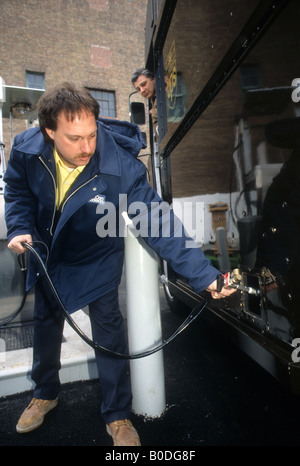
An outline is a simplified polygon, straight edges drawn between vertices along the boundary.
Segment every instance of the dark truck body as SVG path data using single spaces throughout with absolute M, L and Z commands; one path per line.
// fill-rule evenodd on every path
M 300 393 L 300 367 L 297 347 L 300 336 L 300 287 L 298 283 L 300 196 L 300 154 L 297 143 L 300 139 L 299 108 L 297 87 L 300 74 L 300 5 L 298 1 L 200 0 L 153 1 L 148 4 L 145 47 L 145 65 L 155 74 L 158 127 L 150 128 L 153 166 L 153 182 L 165 201 L 191 207 L 191 217 L 201 229 L 201 234 L 190 226 L 204 252 L 223 273 L 238 269 L 240 284 L 245 289 L 255 289 L 255 294 L 239 290 L 228 299 L 212 302 L 203 314 L 225 333 L 254 360 L 296 393 Z M 191 309 L 203 298 L 192 291 L 185 281 L 166 265 L 162 264 L 165 290 L 171 307 L 176 311 L 185 308 Z

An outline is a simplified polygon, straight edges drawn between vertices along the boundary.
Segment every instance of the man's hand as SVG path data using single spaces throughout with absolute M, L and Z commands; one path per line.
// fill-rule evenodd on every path
M 25 251 L 26 250 L 22 244 L 23 243 L 25 242 L 30 243 L 32 242 L 32 237 L 30 234 L 27 234 L 23 235 L 16 236 L 8 243 L 7 247 L 11 250 L 18 254 L 23 254 Z
M 229 286 L 225 287 L 222 287 L 221 291 L 219 293 L 217 290 L 217 280 L 216 280 L 208 287 L 205 289 L 210 292 L 213 299 L 219 299 L 224 298 L 229 296 L 233 293 L 236 292 L 236 289 Z

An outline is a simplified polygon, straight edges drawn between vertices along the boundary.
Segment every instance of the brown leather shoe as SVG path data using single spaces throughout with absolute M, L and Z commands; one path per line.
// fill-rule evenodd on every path
M 30 403 L 21 416 L 16 427 L 17 433 L 26 433 L 31 431 L 37 428 L 43 423 L 45 415 L 51 410 L 56 407 L 58 403 L 58 399 L 52 400 L 46 400 L 33 398 Z
M 123 420 L 117 420 L 113 422 L 106 426 L 106 429 L 109 435 L 113 438 L 114 446 L 141 446 L 140 440 L 138 434 L 136 430 L 133 426 L 130 420 L 127 419 Z

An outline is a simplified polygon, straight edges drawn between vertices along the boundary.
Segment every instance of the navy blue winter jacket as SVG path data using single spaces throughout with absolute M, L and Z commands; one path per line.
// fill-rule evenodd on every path
M 18 135 L 15 139 L 5 175 L 5 214 L 9 240 L 15 236 L 23 234 L 31 234 L 34 240 L 43 242 L 34 245 L 46 262 L 49 274 L 63 303 L 69 312 L 76 311 L 101 296 L 116 288 L 120 282 L 122 271 L 124 248 L 124 235 L 117 234 L 97 235 L 97 222 L 106 215 L 105 206 L 115 206 L 115 217 L 112 222 L 118 232 L 120 215 L 119 208 L 120 194 L 126 199 L 128 207 L 135 202 L 143 203 L 150 209 L 152 203 L 162 202 L 155 190 L 149 185 L 144 164 L 136 158 L 143 144 L 139 129 L 131 123 L 101 119 L 97 122 L 98 130 L 96 151 L 88 164 L 71 187 L 57 220 L 55 203 L 56 183 L 55 165 L 52 144 L 46 143 L 39 128 L 30 129 Z M 219 273 L 205 257 L 200 248 L 186 248 L 186 236 L 178 237 L 171 230 L 171 237 L 165 237 L 162 233 L 160 220 L 160 235 L 151 236 L 149 223 L 149 232 L 144 239 L 159 256 L 169 262 L 173 269 L 186 278 L 196 292 L 201 292 L 214 281 Z M 27 279 L 27 290 L 32 287 L 41 274 L 36 258 L 30 255 L 29 267 Z M 171 210 L 171 225 L 173 214 Z

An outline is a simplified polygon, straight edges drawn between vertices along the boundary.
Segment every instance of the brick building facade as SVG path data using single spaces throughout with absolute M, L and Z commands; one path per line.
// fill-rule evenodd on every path
M 44 81 L 45 88 L 49 89 L 58 83 L 64 81 L 72 81 L 93 90 L 96 94 L 103 91 L 111 97 L 116 119 L 129 120 L 128 98 L 133 89 L 131 83 L 131 77 L 133 70 L 144 65 L 144 35 L 146 16 L 147 0 L 2 0 L 0 14 L 0 75 L 8 86 L 27 87 L 26 80 L 36 76 Z M 11 131 L 9 118 L 3 118 L 3 136 L 6 159 L 9 155 L 11 135 Z M 12 136 L 25 129 L 28 124 L 25 120 L 13 120 L 12 129 Z M 105 110 L 100 101 L 100 108 Z

